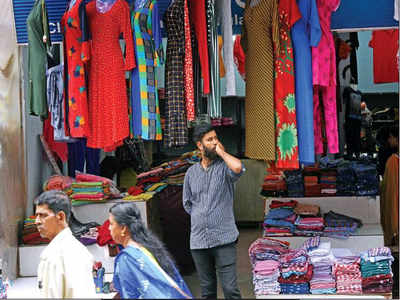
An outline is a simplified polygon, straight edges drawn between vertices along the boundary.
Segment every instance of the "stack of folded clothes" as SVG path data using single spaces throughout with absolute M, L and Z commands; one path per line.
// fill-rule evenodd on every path
M 36 225 L 35 224 L 35 216 L 30 216 L 24 220 L 24 223 L 22 233 L 22 240 L 24 244 L 28 245 L 32 245 L 47 244 L 50 242 L 47 238 L 43 238 L 41 237 Z
M 305 197 L 316 197 L 321 196 L 321 184 L 319 184 L 319 181 L 318 176 L 311 176 L 305 175 L 304 178 L 304 185 L 305 191 L 304 193 Z
M 321 217 L 310 217 L 306 216 L 302 217 L 301 216 L 297 216 L 295 223 L 294 223 L 296 227 L 295 230 L 295 235 L 306 236 L 311 236 L 318 235 L 322 234 L 322 232 L 324 228 L 324 219 Z
M 254 291 L 256 296 L 274 294 L 279 294 L 281 290 L 278 280 L 280 273 L 279 268 L 280 264 L 279 259 L 281 255 L 288 252 L 289 242 L 281 241 L 270 238 L 259 238 L 250 245 L 249 250 L 249 255 L 251 263 L 253 267 L 253 277 Z
M 211 125 L 215 127 L 222 126 L 234 125 L 234 121 L 233 121 L 232 117 L 224 117 L 220 118 L 212 118 L 211 121 Z
M 281 255 L 280 259 L 281 267 L 281 276 L 278 280 L 281 286 L 281 292 L 284 294 L 309 294 L 309 283 L 312 277 L 313 272 L 313 268 L 311 264 L 309 264 L 306 250 L 302 248 L 298 248 Z
M 293 200 L 288 202 L 280 201 L 272 201 L 269 207 L 269 211 L 264 220 L 264 235 L 269 236 L 277 235 L 279 236 L 292 235 L 294 231 L 295 227 L 294 223 L 296 219 L 296 216 L 292 209 L 297 205 L 297 201 Z
M 320 179 L 321 194 L 324 195 L 336 195 L 337 189 L 336 182 L 337 184 L 337 173 L 336 169 L 321 169 L 320 172 L 321 172 Z
M 357 229 L 361 227 L 363 223 L 359 219 L 348 216 L 333 212 L 334 211 L 330 211 L 324 214 L 324 218 L 325 226 L 324 230 L 323 235 L 329 237 L 344 238 L 348 238 L 350 235 L 355 233 Z
M 362 294 L 362 279 L 360 269 L 360 260 L 359 256 L 352 257 L 350 256 L 343 258 L 337 257 L 332 270 L 334 275 L 336 279 L 336 286 L 337 294 Z
M 302 170 L 293 170 L 289 171 L 284 171 L 286 185 L 287 187 L 287 195 L 290 197 L 303 197 L 304 195 L 304 187 Z
M 323 230 L 323 219 L 319 217 L 320 213 L 320 209 L 319 206 L 315 205 L 298 203 L 293 211 L 298 215 L 295 222 L 296 227 L 295 232 L 296 235 L 307 236 L 312 236 Z
M 286 183 L 284 179 L 284 175 L 282 171 L 276 168 L 275 163 L 270 163 L 267 168 L 266 173 L 267 171 L 267 175 L 264 177 L 264 181 L 262 186 L 262 190 L 260 194 L 265 197 L 281 197 L 286 195 L 287 191 Z
M 379 194 L 379 180 L 377 171 L 376 164 L 371 163 L 367 162 L 352 162 L 352 166 L 356 179 L 356 195 L 360 196 L 375 195 Z
M 356 191 L 356 180 L 355 175 L 350 163 L 346 162 L 347 163 L 343 164 L 337 168 L 337 195 L 346 196 L 350 196 L 355 195 Z
M 361 253 L 361 262 L 362 284 L 362 288 L 364 293 L 391 293 L 393 286 L 393 276 L 392 272 L 391 265 L 394 260 L 393 256 L 391 254 L 390 248 L 386 247 L 380 248 L 373 248 Z
M 330 242 L 321 242 L 317 247 L 309 250 L 308 253 L 310 262 L 313 266 L 313 276 L 310 282 L 310 292 L 313 294 L 334 294 L 336 291 L 336 283 L 332 273 L 332 266 L 334 263 L 335 259 L 333 255 Z

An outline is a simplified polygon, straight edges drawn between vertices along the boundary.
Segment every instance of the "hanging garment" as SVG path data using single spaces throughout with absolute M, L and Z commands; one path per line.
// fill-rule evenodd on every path
M 64 64 L 65 84 L 65 99 L 67 99 L 68 111 L 67 120 L 68 130 L 70 137 L 87 137 L 89 128 L 88 119 L 87 88 L 87 67 L 86 63 L 90 59 L 89 30 L 86 13 L 85 0 L 71 0 L 70 4 L 62 17 L 61 22 L 64 38 L 64 55 L 66 63 Z
M 322 130 L 322 110 L 323 114 L 325 125 L 325 134 L 327 139 L 328 149 L 328 153 L 338 153 L 338 136 L 337 121 L 336 98 L 336 86 L 314 86 L 314 90 L 313 103 L 314 108 L 313 112 L 314 118 L 314 128 L 315 150 L 315 154 L 320 154 L 324 153 Z M 320 101 L 323 103 L 323 110 L 321 107 Z M 319 99 L 321 95 L 322 99 Z
M 53 120 L 52 119 L 52 115 L 51 112 L 48 116 L 48 118 L 44 120 L 43 125 L 43 136 L 50 150 L 56 154 L 59 158 L 63 162 L 67 161 L 68 157 L 68 151 L 67 144 L 63 142 L 59 142 L 55 141 L 54 137 L 55 129 L 52 125 Z
M 188 131 L 186 121 L 186 117 L 184 91 L 184 47 L 185 43 L 183 31 L 184 33 L 184 0 L 174 0 L 166 11 L 163 19 L 165 24 L 168 38 L 167 42 L 165 74 L 165 102 L 166 100 L 165 116 L 164 145 L 167 147 L 175 147 L 184 145 L 188 143 Z
M 185 89 L 186 109 L 187 121 L 194 121 L 195 119 L 194 85 L 193 70 L 192 44 L 191 37 L 190 22 L 189 15 L 188 0 L 184 0 L 184 21 L 185 43 L 184 68 L 184 81 Z
M 247 0 L 244 15 L 244 20 L 243 35 L 241 41 L 244 50 L 246 54 L 246 89 L 245 116 L 246 136 L 245 141 L 246 145 L 245 154 L 248 158 L 266 160 L 275 160 L 275 130 L 273 88 L 274 66 L 272 32 L 278 26 L 277 22 L 273 24 L 273 13 L 277 14 L 277 4 L 275 0 L 263 0 L 251 7 Z
M 85 138 L 80 138 L 74 143 L 68 143 L 68 176 L 75 177 L 75 171 L 84 172 L 85 163 L 86 161 L 86 173 L 94 175 L 100 175 L 100 150 L 87 147 L 87 142 Z
M 381 196 L 380 200 L 381 202 L 380 206 L 381 210 L 381 220 L 384 233 L 385 245 L 392 245 L 394 236 L 398 238 L 399 204 L 399 158 L 398 154 L 392 154 L 386 163 L 385 171 L 381 187 Z
M 338 144 L 337 115 L 336 106 L 336 60 L 334 40 L 330 30 L 331 26 L 331 14 L 340 6 L 340 0 L 316 0 L 322 33 L 321 39 L 317 47 L 312 48 L 313 83 L 314 87 L 314 132 L 315 152 L 319 154 L 323 153 L 321 118 L 319 94 L 321 90 L 325 124 L 326 134 L 328 146 L 328 153 L 339 153 Z
M 399 82 L 399 73 L 397 67 L 397 59 L 396 55 L 399 48 L 399 33 L 398 29 L 392 29 L 388 30 L 379 30 L 373 31 L 371 40 L 369 43 L 369 47 L 373 48 L 373 65 L 374 83 L 386 83 Z
M 137 67 L 132 70 L 132 82 L 131 105 L 132 112 L 131 119 L 131 133 L 137 137 L 141 136 L 144 140 L 161 140 L 162 138 L 158 95 L 156 73 L 155 68 L 164 63 L 164 58 L 160 28 L 160 21 L 158 8 L 158 4 L 156 0 L 143 0 L 135 2 L 131 23 L 134 34 L 134 41 L 136 64 Z
M 309 165 L 315 163 L 314 150 L 313 106 L 312 66 L 311 61 L 311 46 L 317 46 L 321 37 L 321 31 L 318 13 L 315 0 L 297 0 L 298 6 L 300 10 L 302 17 L 299 21 L 295 23 L 292 29 L 292 34 L 295 64 L 295 88 L 296 110 L 298 137 L 299 160 L 301 164 Z
M 232 25 L 232 21 L 231 0 L 217 0 L 215 3 L 216 7 L 217 19 L 221 27 L 223 38 L 223 60 L 226 72 L 225 76 L 226 82 L 226 96 L 236 96 L 236 87 L 234 66 L 233 53 Z
M 241 35 L 237 35 L 235 39 L 234 46 L 234 61 L 238 71 L 241 76 L 244 81 L 246 77 L 245 74 L 245 54 L 241 45 Z
M 298 155 L 298 144 L 296 120 L 295 85 L 293 55 L 292 44 L 290 30 L 292 27 L 301 17 L 299 9 L 295 0 L 280 0 L 278 5 L 279 21 L 279 45 L 274 44 L 275 66 L 274 94 L 276 121 L 276 164 L 278 168 L 287 169 L 299 168 Z
M 197 41 L 198 48 L 198 52 L 201 66 L 201 72 L 203 80 L 203 94 L 210 94 L 210 86 L 209 61 L 209 57 L 207 41 L 207 32 L 206 9 L 206 0 L 190 0 L 190 15 L 194 28 Z
M 210 63 L 210 92 L 208 95 L 208 99 L 207 103 L 208 107 L 208 115 L 212 118 L 218 118 L 222 117 L 221 91 L 220 88 L 219 64 L 218 49 L 218 39 L 217 22 L 217 18 L 215 8 L 215 0 L 206 0 L 207 10 L 207 24 L 208 44 L 208 48 Z
M 33 115 L 39 116 L 43 119 L 47 118 L 48 114 L 48 111 L 46 95 L 46 80 L 47 58 L 47 53 L 50 53 L 51 42 L 50 37 L 46 4 L 45 5 L 45 0 L 36 0 L 31 11 L 30 12 L 26 21 L 27 25 L 28 39 L 28 81 L 29 79 L 28 85 L 27 98 L 29 102 L 29 112 Z
M 320 18 L 320 24 L 322 32 L 321 39 L 318 46 L 312 46 L 313 85 L 328 86 L 336 86 L 336 60 L 334 40 L 331 31 L 331 14 L 340 6 L 340 0 L 316 0 L 316 4 L 318 9 L 318 13 Z
M 86 9 L 92 37 L 91 46 L 91 55 L 89 77 L 89 135 L 87 141 L 88 147 L 95 148 L 103 148 L 106 152 L 112 151 L 118 146 L 122 144 L 124 138 L 129 136 L 128 104 L 127 93 L 125 78 L 125 71 L 129 71 L 135 67 L 135 63 L 132 34 L 128 4 L 123 0 L 117 0 L 110 10 L 103 14 L 97 11 L 96 6 L 96 0 L 87 4 Z M 126 43 L 125 56 L 125 62 L 122 54 L 119 39 L 121 33 Z
M 64 142 L 73 141 L 73 139 L 65 135 L 65 117 L 64 94 L 64 78 L 63 74 L 64 66 L 60 64 L 54 67 L 50 68 L 46 71 L 47 81 L 47 97 L 49 112 L 51 116 L 51 125 L 54 130 L 54 140 L 57 141 Z

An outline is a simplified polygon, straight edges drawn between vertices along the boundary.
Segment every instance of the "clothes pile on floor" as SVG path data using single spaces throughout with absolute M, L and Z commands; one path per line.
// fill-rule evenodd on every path
M 270 238 L 259 238 L 249 246 L 249 255 L 253 268 L 253 277 L 254 291 L 256 296 L 263 295 L 278 294 L 282 291 L 278 280 L 280 276 L 280 255 L 288 252 L 289 243 Z
M 373 248 L 361 253 L 361 265 L 362 285 L 362 289 L 364 293 L 391 293 L 393 286 L 393 275 L 391 266 L 394 259 L 391 254 L 391 250 L 387 246 L 382 248 Z

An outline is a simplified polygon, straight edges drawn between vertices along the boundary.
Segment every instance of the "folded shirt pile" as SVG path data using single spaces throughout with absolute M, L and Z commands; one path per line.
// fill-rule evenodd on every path
M 284 171 L 286 185 L 287 187 L 287 195 L 290 197 L 304 197 L 304 189 L 303 174 L 301 168 L 300 170 L 296 170 Z
M 280 255 L 288 252 L 289 243 L 269 238 L 259 238 L 249 246 L 249 255 L 253 268 L 253 277 L 254 291 L 256 296 L 274 294 L 279 294 L 281 290 L 278 280 L 280 273 L 279 269 L 280 265 L 279 259 Z
M 322 230 L 324 229 L 324 219 L 321 217 L 305 217 L 297 216 L 295 223 L 294 223 L 296 227 L 295 230 L 295 235 L 306 236 L 312 236 L 322 234 Z
M 321 195 L 328 195 L 332 196 L 336 195 L 337 189 L 336 184 L 337 186 L 337 173 L 336 169 L 321 169 L 320 181 L 321 187 Z
M 325 226 L 324 230 L 323 235 L 329 237 L 346 238 L 357 231 L 357 229 L 362 227 L 362 221 L 356 218 L 337 213 L 333 212 L 334 211 L 330 211 L 324 214 L 324 218 Z
M 311 279 L 313 271 L 313 267 L 309 263 L 307 254 L 306 250 L 302 248 L 298 248 L 281 255 L 280 260 L 280 266 L 281 276 L 278 280 L 281 285 L 281 289 L 282 293 L 287 294 L 309 294 L 309 282 Z
M 336 278 L 336 284 L 337 294 L 362 294 L 362 279 L 360 269 L 360 258 L 358 257 L 351 258 L 350 256 L 345 259 L 337 259 L 333 267 L 332 271 Z
M 310 262 L 313 266 L 314 270 L 313 276 L 310 282 L 310 292 L 313 294 L 331 294 L 336 293 L 336 282 L 333 276 L 332 271 L 332 266 L 334 263 L 335 259 L 333 255 L 330 242 L 321 242 L 317 247 L 308 251 Z
M 337 195 L 346 196 L 351 196 L 356 194 L 356 180 L 354 172 L 349 161 L 337 168 Z
M 312 175 L 304 175 L 304 193 L 305 197 L 317 197 L 321 196 L 321 186 L 319 183 L 319 181 L 318 176 Z
M 297 205 L 297 201 L 291 200 L 293 201 L 272 201 L 269 207 L 269 211 L 264 220 L 264 235 L 272 236 L 277 235 L 281 236 L 286 234 L 291 235 L 294 231 L 295 227 L 294 223 L 296 219 L 296 216 L 292 209 Z
M 48 244 L 50 242 L 49 239 L 41 237 L 36 225 L 35 224 L 35 216 L 30 216 L 24 220 L 23 228 L 22 233 L 22 240 L 23 244 L 30 245 Z
M 386 247 L 380 248 L 373 248 L 361 253 L 361 263 L 362 285 L 362 289 L 364 293 L 391 293 L 393 286 L 393 275 L 391 265 L 394 260 L 393 256 L 391 254 L 390 248 Z

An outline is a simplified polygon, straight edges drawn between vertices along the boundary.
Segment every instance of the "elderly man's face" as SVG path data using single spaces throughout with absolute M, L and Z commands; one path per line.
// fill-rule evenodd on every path
M 42 238 L 47 238 L 51 240 L 59 233 L 62 220 L 63 219 L 62 212 L 56 214 L 49 208 L 47 204 L 42 205 L 37 205 L 36 209 L 35 218 L 35 224 Z

